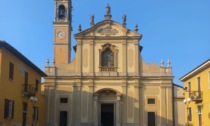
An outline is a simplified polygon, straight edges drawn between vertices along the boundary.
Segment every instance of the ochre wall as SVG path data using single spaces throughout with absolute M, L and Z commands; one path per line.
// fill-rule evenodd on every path
M 29 97 L 25 96 L 22 95 L 22 91 L 24 82 L 24 72 L 27 71 L 28 73 L 28 84 L 35 84 L 37 78 L 41 83 L 41 75 L 36 72 L 26 64 L 19 59 L 4 48 L 1 48 L 0 51 L 0 56 L 1 61 L 0 63 L 2 67 L 1 66 L 0 72 L 1 70 L 0 79 L 0 87 L 1 85 L 0 92 L 0 119 L 0 123 L 2 123 L 6 125 L 7 126 L 14 124 L 19 125 L 17 126 L 21 125 L 22 121 L 22 105 L 24 101 L 28 104 L 27 117 L 27 123 L 28 125 L 32 123 L 32 109 L 33 105 L 38 107 L 39 109 L 39 113 L 38 117 L 39 119 L 37 123 L 40 125 L 44 125 L 45 123 L 45 119 L 46 115 L 45 113 L 46 109 L 45 107 L 46 97 L 44 97 L 41 93 L 41 84 L 39 84 L 38 91 L 35 96 L 38 100 L 36 103 L 32 103 L 29 99 Z M 5 99 L 9 99 L 14 101 L 14 118 L 8 120 L 4 119 L 4 105 Z M 12 62 L 14 65 L 14 78 L 13 80 L 9 79 L 9 62 Z

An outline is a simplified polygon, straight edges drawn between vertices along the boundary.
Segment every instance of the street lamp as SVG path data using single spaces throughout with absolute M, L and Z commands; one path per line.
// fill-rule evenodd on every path
M 32 102 L 37 102 L 39 100 L 35 97 L 31 96 L 30 99 Z
M 188 99 L 184 99 L 183 102 L 184 103 L 187 105 L 187 126 L 189 126 L 189 115 L 190 117 L 189 113 L 190 115 L 189 110 L 189 103 L 191 102 L 191 98 L 186 98 Z
M 31 100 L 33 107 L 32 111 L 33 110 L 32 122 L 32 126 L 34 126 L 34 103 L 35 103 L 39 100 L 35 97 L 31 96 L 29 99 Z

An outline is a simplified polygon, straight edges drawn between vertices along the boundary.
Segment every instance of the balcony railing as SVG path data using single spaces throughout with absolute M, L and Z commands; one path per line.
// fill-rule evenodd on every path
M 190 91 L 190 96 L 191 100 L 196 101 L 202 101 L 203 99 L 203 95 L 202 91 L 192 91 L 191 93 Z
M 108 72 L 113 71 L 117 71 L 117 67 L 111 67 L 105 66 L 101 66 L 100 69 L 102 71 L 107 71 Z
M 34 84 L 23 84 L 23 91 L 22 89 L 23 96 L 30 96 L 28 97 L 32 96 L 35 96 L 36 92 L 36 85 Z

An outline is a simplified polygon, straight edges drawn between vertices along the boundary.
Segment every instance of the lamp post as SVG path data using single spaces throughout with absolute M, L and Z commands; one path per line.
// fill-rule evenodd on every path
M 189 112 L 189 103 L 191 102 L 191 98 L 186 98 L 188 99 L 184 99 L 183 102 L 184 103 L 187 105 L 187 126 L 189 126 L 189 115 L 190 117 Z
M 32 109 L 33 113 L 32 120 L 32 126 L 34 126 L 34 103 L 35 103 L 39 100 L 35 97 L 31 96 L 30 99 L 32 103 Z

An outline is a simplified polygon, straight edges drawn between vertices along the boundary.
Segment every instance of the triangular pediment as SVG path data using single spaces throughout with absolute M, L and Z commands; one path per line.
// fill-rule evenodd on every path
M 114 21 L 110 20 L 105 20 L 103 21 L 102 21 L 96 24 L 92 27 L 83 31 L 82 31 L 79 33 L 75 34 L 75 38 L 86 37 L 120 37 L 118 36 L 122 37 L 125 36 L 130 37 L 134 37 L 141 38 L 142 35 L 137 33 L 138 32 L 135 32 L 124 27 L 120 24 Z

